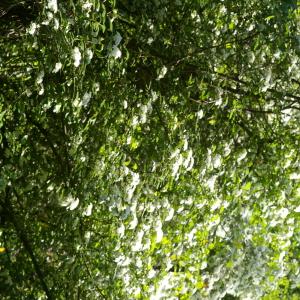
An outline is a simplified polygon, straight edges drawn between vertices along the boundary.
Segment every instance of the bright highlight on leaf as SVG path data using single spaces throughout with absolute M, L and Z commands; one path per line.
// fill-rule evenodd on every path
M 48 9 L 54 11 L 52 12 L 56 13 L 58 9 L 57 4 L 57 0 L 48 0 Z
M 68 196 L 61 204 L 63 206 L 67 208 L 67 209 L 72 211 L 72 210 L 76 209 L 79 204 L 79 199 L 77 198 L 73 198 L 72 196 Z
M 74 66 L 77 67 L 80 65 L 81 59 L 81 53 L 78 47 L 75 47 L 73 50 L 73 56 L 74 62 Z
M 59 63 L 56 63 L 54 68 L 52 72 L 55 73 L 57 73 L 62 67 L 62 63 L 58 62 Z
M 121 58 L 122 54 L 122 53 L 119 48 L 118 48 L 115 44 L 112 48 L 111 52 L 109 54 L 110 56 L 116 59 Z
M 169 221 L 172 220 L 173 216 L 174 216 L 174 212 L 175 212 L 173 208 L 171 207 L 169 210 L 169 212 L 165 220 L 165 221 Z
M 119 45 L 122 40 L 122 38 L 119 32 L 117 32 L 114 37 L 113 40 L 114 38 L 114 45 L 117 46 Z
M 162 240 L 164 234 L 163 233 L 162 228 L 162 224 L 160 220 L 158 221 L 157 221 L 155 230 L 156 232 L 156 243 L 160 243 Z
M 91 203 L 90 203 L 87 208 L 85 212 L 84 213 L 85 216 L 90 216 L 92 213 L 93 204 Z

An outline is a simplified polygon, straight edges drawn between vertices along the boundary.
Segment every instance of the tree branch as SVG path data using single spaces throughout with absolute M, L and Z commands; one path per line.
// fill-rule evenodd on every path
M 82 261 L 83 259 L 83 263 L 85 267 L 89 277 L 92 279 L 93 277 L 90 270 L 84 257 L 83 256 L 82 254 L 81 256 Z M 96 283 L 95 285 L 94 285 L 96 289 L 99 293 L 101 295 L 102 299 L 106 299 L 105 296 L 102 291 L 98 286 Z
M 53 298 L 49 289 L 44 279 L 44 277 L 41 269 L 33 250 L 22 225 L 21 225 L 16 217 L 13 206 L 10 200 L 9 199 L 9 195 L 11 191 L 11 187 L 6 187 L 5 192 L 5 196 L 4 203 L 5 201 L 3 208 L 10 221 L 11 221 L 15 228 L 17 235 L 22 243 L 30 258 L 32 262 L 35 271 L 39 279 L 41 286 L 45 293 L 48 299 L 48 300 L 52 300 Z M 16 197 L 18 197 L 17 193 L 16 195 L 15 193 Z

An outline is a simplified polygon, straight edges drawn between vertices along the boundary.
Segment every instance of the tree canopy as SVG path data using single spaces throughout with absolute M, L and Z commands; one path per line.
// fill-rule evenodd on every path
M 293 299 L 300 299 L 300 143 L 300 58 L 300 10 L 298 1 L 160 0 L 147 1 L 101 0 L 2 0 L 0 7 L 0 299 Z

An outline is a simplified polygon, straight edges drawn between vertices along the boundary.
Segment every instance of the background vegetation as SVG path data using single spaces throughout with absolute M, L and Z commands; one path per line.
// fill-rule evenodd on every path
M 161 0 L 146 1 L 106 0 L 72 1 L 2 0 L 0 6 L 0 287 L 1 299 L 300 299 L 299 245 L 300 239 L 300 190 L 299 139 L 300 81 L 299 56 L 300 50 L 299 9 L 297 1 Z

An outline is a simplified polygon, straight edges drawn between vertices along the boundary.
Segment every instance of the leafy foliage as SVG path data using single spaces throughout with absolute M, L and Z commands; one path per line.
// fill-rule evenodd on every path
M 1 293 L 4 299 L 299 299 L 299 223 L 300 219 L 299 152 L 299 87 L 300 83 L 299 56 L 299 10 L 297 1 L 205 1 L 183 0 L 129 1 L 125 0 L 49 1 L 28 0 L 23 2 L 5 0 L 0 6 L 1 17 L 0 96 L 0 204 L 1 226 L 0 231 Z

